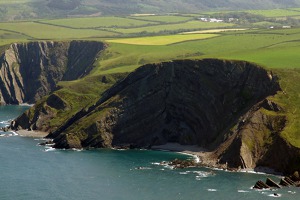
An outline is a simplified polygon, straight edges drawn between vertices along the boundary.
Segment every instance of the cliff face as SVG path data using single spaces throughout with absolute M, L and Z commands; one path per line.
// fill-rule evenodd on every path
M 11 44 L 0 57 L 0 96 L 2 104 L 34 103 L 42 97 L 48 94 L 55 89 L 57 82 L 63 80 L 74 80 L 82 77 L 89 73 L 96 56 L 99 52 L 105 48 L 104 44 L 99 42 L 71 41 L 73 42 L 35 42 L 20 44 Z
M 122 81 L 105 92 L 97 103 L 88 109 L 80 111 L 58 129 L 48 136 L 55 139 L 57 147 L 65 148 L 82 147 L 96 147 L 129 146 L 145 147 L 162 144 L 169 142 L 177 142 L 181 144 L 195 144 L 205 147 L 216 147 L 230 136 L 224 132 L 238 122 L 239 118 L 258 102 L 280 89 L 275 79 L 263 69 L 244 62 L 236 62 L 206 59 L 199 61 L 178 61 L 144 66 L 135 71 Z
M 59 127 L 52 127 L 48 122 L 58 112 L 70 109 L 63 99 L 54 93 L 19 117 L 13 124 L 13 128 L 28 128 L 42 130 L 52 130 L 48 137 L 54 139 L 55 147 L 59 148 L 146 147 L 173 142 L 190 145 L 197 145 L 209 149 L 207 164 L 238 168 L 254 168 L 258 166 L 264 166 L 273 168 L 279 171 L 289 173 L 299 169 L 300 150 L 292 146 L 281 137 L 281 132 L 285 128 L 287 121 L 284 109 L 268 98 L 281 90 L 276 76 L 259 67 L 247 62 L 229 61 L 210 59 L 195 61 L 187 60 L 148 65 L 141 67 L 105 91 L 97 102 L 91 106 L 81 110 L 62 122 Z M 106 80 L 105 76 L 100 80 Z

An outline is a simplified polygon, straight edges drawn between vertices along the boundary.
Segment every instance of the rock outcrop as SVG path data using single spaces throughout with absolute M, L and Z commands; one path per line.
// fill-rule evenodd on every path
M 104 44 L 100 42 L 79 41 L 65 42 L 54 42 L 46 41 L 44 42 L 35 42 L 15 44 L 11 44 L 0 56 L 0 96 L 1 104 L 9 104 L 34 103 L 42 97 L 48 94 L 55 89 L 58 81 L 67 80 L 75 80 L 88 74 L 93 67 L 92 65 L 98 53 L 105 48 Z

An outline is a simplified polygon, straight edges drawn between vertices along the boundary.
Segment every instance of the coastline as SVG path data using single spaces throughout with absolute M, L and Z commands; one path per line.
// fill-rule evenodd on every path
M 182 145 L 178 143 L 167 143 L 163 145 L 152 146 L 151 149 L 154 150 L 165 150 L 180 153 L 190 155 L 196 158 L 196 162 L 201 164 L 205 167 L 215 168 L 222 169 L 226 169 L 228 168 L 222 165 L 218 164 L 217 165 L 217 160 L 213 158 L 212 154 L 213 153 L 204 148 L 202 148 L 196 145 Z
M 37 131 L 31 130 L 33 131 L 23 130 L 17 130 L 19 131 L 15 131 L 19 136 L 24 137 L 35 137 L 42 138 L 46 137 L 49 133 L 47 132 Z
M 196 145 L 182 145 L 178 143 L 167 143 L 163 145 L 152 146 L 151 149 L 154 150 L 170 151 L 189 155 L 195 157 L 196 162 L 200 164 L 204 167 L 207 167 L 212 169 L 230 171 L 234 172 L 251 173 L 264 174 L 277 175 L 282 176 L 282 174 L 277 172 L 273 169 L 265 167 L 260 167 L 244 169 L 233 168 L 229 168 L 224 164 L 218 164 L 216 158 L 214 158 L 213 153 L 204 148 L 202 148 Z

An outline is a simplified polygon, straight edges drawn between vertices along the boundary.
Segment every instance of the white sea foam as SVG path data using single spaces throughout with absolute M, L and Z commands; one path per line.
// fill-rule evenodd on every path
M 38 141 L 54 141 L 52 139 L 44 138 L 36 138 L 33 140 Z
M 55 151 L 56 149 L 51 147 L 49 148 L 45 148 L 44 152 L 45 151 L 46 152 L 51 151 Z
M 12 131 L 12 133 L 14 136 L 18 136 L 20 134 L 15 133 L 17 132 Z
M 238 190 L 239 193 L 247 193 L 251 191 L 242 190 Z
M 81 152 L 79 151 L 83 151 L 83 149 L 72 148 L 71 150 Z M 53 145 L 54 145 L 54 144 L 53 143 Z
M 207 191 L 212 192 L 216 192 L 218 190 L 216 189 L 207 189 Z
M 156 162 L 154 162 L 150 164 L 154 165 L 161 165 L 161 163 Z
M 275 193 L 274 194 L 270 194 L 267 196 L 278 198 L 282 196 L 281 194 Z
M 294 191 L 288 191 L 288 193 L 292 194 L 296 194 L 296 192 Z
M 149 170 L 153 168 L 148 167 L 138 167 L 134 169 L 137 170 Z
M 187 172 L 181 172 L 178 174 L 182 174 L 185 175 L 189 173 Z

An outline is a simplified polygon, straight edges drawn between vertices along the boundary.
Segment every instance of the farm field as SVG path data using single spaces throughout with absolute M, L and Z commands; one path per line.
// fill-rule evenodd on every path
M 158 23 L 147 21 L 143 21 L 141 20 L 122 17 L 91 17 L 87 18 L 73 18 L 65 19 L 47 20 L 43 20 L 38 22 L 44 23 L 48 23 L 46 24 L 61 26 L 75 28 L 91 28 L 91 29 L 95 28 L 122 27 L 126 27 L 131 28 L 129 27 L 145 26 L 153 24 L 158 24 Z
M 60 27 L 42 24 L 37 23 L 33 22 L 14 22 L 10 23 L 0 23 L 0 29 L 24 35 L 31 39 L 39 39 L 37 40 L 46 39 L 53 39 L 57 40 L 64 39 L 85 39 L 93 37 L 95 38 L 100 37 L 107 37 L 116 35 L 115 33 L 99 30 L 78 29 L 74 30 L 74 29 Z
M 118 43 L 126 44 L 145 45 L 168 45 L 176 43 L 188 41 L 193 40 L 197 40 L 206 39 L 218 36 L 217 34 L 182 34 L 180 35 L 179 34 L 175 35 L 159 36 L 147 37 L 133 38 L 123 39 L 107 40 L 107 42 Z
M 256 15 L 260 15 L 269 18 L 286 17 L 300 16 L 300 8 L 293 8 L 291 9 L 281 9 L 263 10 L 251 10 L 237 11 L 240 12 L 244 12 Z M 207 16 L 214 14 L 221 13 L 227 13 L 238 12 L 236 11 L 228 11 L 216 12 L 212 11 L 214 12 L 203 12 L 199 14 L 203 14 Z
M 169 31 L 181 32 L 189 30 L 198 30 L 216 28 L 221 28 L 230 27 L 234 26 L 234 24 L 226 23 L 214 23 L 197 21 L 193 20 L 195 21 L 190 21 L 182 23 L 174 24 L 167 24 L 150 26 L 135 28 L 120 28 L 106 29 L 106 30 L 119 32 L 120 33 L 126 34 L 143 33 L 161 33 Z
M 300 14 L 300 9 L 299 11 L 295 9 L 276 9 L 272 10 L 251 10 L 246 12 L 253 14 L 260 15 L 271 18 L 278 17 L 284 17 L 299 16 Z
M 171 16 L 173 15 L 165 16 L 155 15 L 153 16 L 141 16 L 131 17 L 131 18 L 139 20 L 142 20 L 155 22 L 172 23 L 177 23 L 182 22 L 189 21 L 193 19 L 193 17 L 183 16 Z
M 300 29 L 289 30 L 253 30 L 234 32 L 218 33 L 218 37 L 215 37 L 207 39 L 188 41 L 173 44 L 156 46 L 154 45 L 147 45 L 123 44 L 114 43 L 119 40 L 107 40 L 110 44 L 106 57 L 109 59 L 102 59 L 99 63 L 101 73 L 115 73 L 116 71 L 123 72 L 129 69 L 132 70 L 141 65 L 147 63 L 165 61 L 176 59 L 188 58 L 197 59 L 212 57 L 217 58 L 244 60 L 255 62 L 268 68 L 300 68 L 300 63 L 299 56 L 295 56 L 300 53 L 299 42 L 294 42 L 300 39 Z M 120 39 L 124 43 L 128 43 L 134 41 L 140 41 L 146 38 Z M 194 37 L 202 34 L 191 34 L 190 36 Z M 146 42 L 151 42 L 150 38 L 147 38 Z

